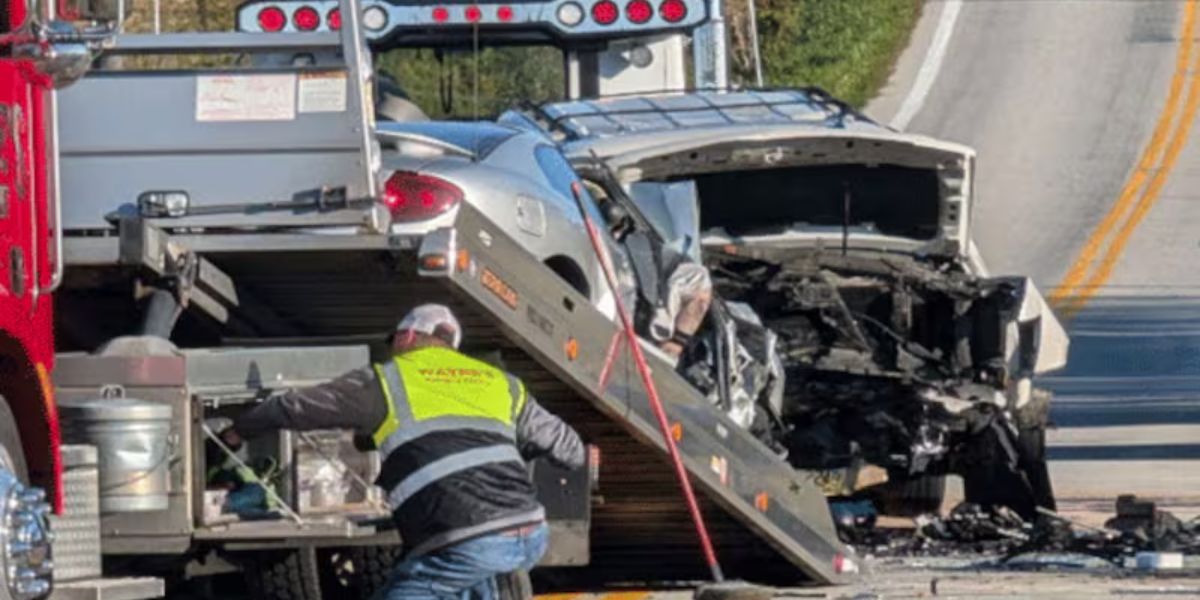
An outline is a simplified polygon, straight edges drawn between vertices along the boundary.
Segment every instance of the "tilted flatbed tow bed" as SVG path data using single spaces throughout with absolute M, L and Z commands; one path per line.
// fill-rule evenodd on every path
M 600 384 L 611 344 L 620 330 L 584 298 L 468 204 L 463 204 L 452 227 L 430 234 L 419 251 L 410 237 L 301 235 L 297 234 L 235 235 L 240 244 L 205 244 L 209 251 L 195 253 L 200 263 L 195 291 L 209 297 L 194 305 L 218 321 L 245 314 L 245 296 L 233 292 L 243 282 L 258 302 L 289 314 L 289 305 L 306 304 L 305 313 L 335 315 L 328 323 L 308 322 L 314 341 L 339 332 L 361 339 L 385 327 L 401 310 L 421 302 L 438 301 L 450 303 L 464 321 L 470 351 L 500 351 L 505 366 L 527 381 L 532 391 L 550 410 L 563 415 L 602 451 L 601 475 L 602 501 L 593 509 L 592 560 L 598 569 L 621 571 L 631 578 L 655 572 L 692 573 L 686 567 L 702 568 L 683 506 L 665 462 L 665 447 L 627 351 L 617 353 L 603 390 Z M 652 349 L 646 353 L 686 468 L 706 498 L 706 514 L 712 519 L 718 552 L 729 573 L 771 576 L 760 567 L 782 564 L 755 547 L 759 539 L 815 582 L 837 582 L 845 560 L 824 496 L 813 475 L 797 470 L 730 420 L 674 371 L 673 367 Z M 123 263 L 157 271 L 165 262 L 154 250 L 190 253 L 189 243 L 208 236 L 168 235 L 150 224 L 137 237 L 152 242 L 139 246 L 126 231 Z M 82 247 L 93 251 L 118 239 L 67 239 L 67 259 L 88 263 Z M 417 271 L 426 254 L 447 252 L 449 271 L 418 276 Z M 367 280 L 361 270 L 382 262 L 394 265 L 389 274 Z M 196 536 L 215 542 L 231 534 L 214 532 Z M 255 341 L 256 345 L 283 346 L 267 337 Z M 267 274 L 257 263 L 277 265 Z

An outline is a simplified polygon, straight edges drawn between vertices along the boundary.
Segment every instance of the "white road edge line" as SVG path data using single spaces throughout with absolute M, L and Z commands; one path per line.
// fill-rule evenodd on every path
M 898 130 L 904 130 L 921 109 L 940 71 L 959 14 L 964 0 L 946 0 L 943 5 L 935 33 L 914 82 L 900 108 L 891 121 L 890 126 Z

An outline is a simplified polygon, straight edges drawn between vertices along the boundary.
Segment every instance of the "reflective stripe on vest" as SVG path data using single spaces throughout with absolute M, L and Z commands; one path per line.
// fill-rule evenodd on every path
M 430 433 L 469 430 L 501 435 L 514 445 L 492 445 L 466 450 L 440 458 L 416 470 L 389 491 L 389 500 L 393 508 L 434 481 L 460 471 L 494 462 L 521 461 L 521 457 L 515 446 L 515 422 L 526 400 L 526 392 L 520 381 L 491 366 L 448 349 L 426 348 L 402 354 L 392 361 L 375 367 L 388 404 L 388 414 L 373 437 L 384 461 L 402 446 Z
M 434 461 L 413 472 L 391 490 L 388 495 L 389 506 L 397 509 L 407 500 L 430 484 L 456 473 L 472 468 L 494 463 L 516 461 L 524 464 L 521 456 L 515 445 L 493 445 L 460 452 Z

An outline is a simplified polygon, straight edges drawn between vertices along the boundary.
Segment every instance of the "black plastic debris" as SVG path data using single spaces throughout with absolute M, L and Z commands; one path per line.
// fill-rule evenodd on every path
M 1123 538 L 1136 544 L 1141 550 L 1168 551 L 1178 551 L 1196 547 L 1198 532 L 1194 527 L 1190 529 L 1181 521 L 1171 513 L 1157 509 L 1154 502 L 1142 500 L 1133 495 L 1121 495 L 1116 502 L 1116 516 L 1106 522 L 1104 527 L 1120 532 Z
M 925 515 L 915 518 L 915 529 L 886 529 L 873 526 L 875 519 L 858 519 L 851 503 L 834 503 L 833 512 L 843 541 L 856 547 L 861 553 L 879 556 L 948 556 L 973 554 L 999 556 L 1004 560 L 1033 553 L 1064 553 L 1094 556 L 1121 566 L 1141 552 L 1178 552 L 1186 554 L 1200 554 L 1200 519 L 1185 523 L 1167 511 L 1158 510 L 1153 502 L 1140 500 L 1131 494 L 1117 498 L 1115 516 L 1102 527 L 1093 527 L 1078 523 L 1043 509 L 1034 521 L 1026 521 L 1011 510 L 962 503 L 945 516 Z

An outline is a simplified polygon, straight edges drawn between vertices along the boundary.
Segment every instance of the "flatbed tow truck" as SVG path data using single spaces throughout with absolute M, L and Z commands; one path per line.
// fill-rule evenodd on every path
M 599 447 L 599 495 L 592 497 L 589 477 L 536 469 L 553 531 L 545 566 L 577 567 L 630 581 L 703 578 L 705 570 L 665 459 L 666 448 L 627 352 L 612 351 L 620 329 L 605 314 L 466 200 L 457 206 L 450 224 L 421 234 L 397 233 L 380 198 L 380 149 L 374 137 L 369 46 L 388 35 L 469 44 L 488 34 L 538 37 L 566 49 L 571 94 L 621 88 L 611 66 L 624 66 L 637 87 L 645 81 L 646 60 L 681 75 L 683 36 L 709 21 L 711 7 L 699 0 L 662 0 L 642 24 L 606 0 L 405 4 L 325 2 L 254 2 L 238 22 L 281 27 L 275 32 L 121 34 L 107 51 L 114 68 L 97 69 L 61 97 L 60 107 L 65 275 L 57 316 L 61 342 L 55 379 L 60 404 L 121 396 L 171 408 L 164 509 L 109 511 L 100 520 L 107 566 L 125 573 L 203 574 L 241 568 L 264 597 L 317 598 L 367 589 L 352 579 L 377 576 L 399 543 L 369 485 L 378 460 L 330 434 L 303 436 L 285 433 L 250 450 L 281 467 L 279 519 L 230 520 L 207 514 L 205 446 L 212 418 L 232 414 L 274 392 L 323 380 L 367 363 L 403 310 L 424 302 L 449 303 L 465 324 L 467 351 L 496 360 L 526 381 L 535 396 Z M 757 579 L 835 583 L 856 569 L 838 540 L 817 475 L 795 470 L 775 452 L 735 425 L 646 344 L 648 359 L 686 469 L 698 488 L 726 574 Z M 360 487 L 331 506 L 320 506 L 305 489 L 305 469 L 329 459 L 330 447 Z M 250 65 L 160 70 L 130 69 L 142 56 L 250 54 Z

